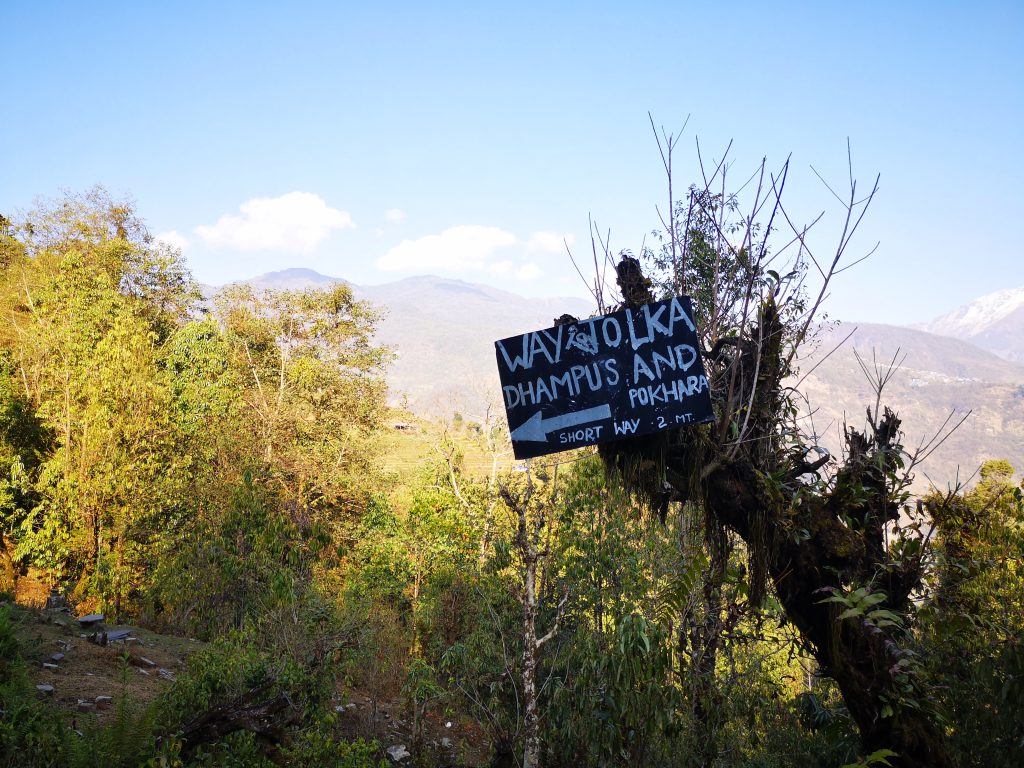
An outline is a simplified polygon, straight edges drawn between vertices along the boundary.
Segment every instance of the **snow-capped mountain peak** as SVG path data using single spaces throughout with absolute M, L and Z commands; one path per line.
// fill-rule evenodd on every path
M 1024 286 L 1002 290 L 989 294 L 919 327 L 931 333 L 967 340 L 1006 359 L 1018 361 L 1024 360 Z
M 927 329 L 934 333 L 957 337 L 967 337 L 977 335 L 1024 306 L 1024 286 L 1002 290 L 981 297 L 927 324 Z

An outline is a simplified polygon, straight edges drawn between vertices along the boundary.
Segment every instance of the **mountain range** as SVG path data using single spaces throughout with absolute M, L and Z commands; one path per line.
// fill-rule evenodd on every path
M 871 372 L 898 366 L 881 399 L 902 416 L 908 449 L 913 450 L 970 412 L 965 423 L 937 447 L 918 470 L 919 488 L 928 480 L 940 487 L 970 476 L 986 458 L 1005 458 L 1024 471 L 1024 313 L 1024 287 L 983 297 L 950 314 L 913 328 L 878 324 L 834 324 L 824 327 L 800 364 L 799 390 L 810 401 L 810 422 L 831 452 L 839 451 L 843 425 L 861 426 L 866 407 L 875 405 L 876 396 L 861 363 Z M 501 411 L 493 341 L 551 325 L 554 318 L 566 313 L 585 318 L 594 311 L 594 304 L 578 298 L 529 299 L 489 286 L 424 275 L 377 286 L 352 286 L 356 296 L 374 303 L 383 313 L 376 339 L 397 352 L 387 375 L 394 402 L 424 416 L 449 416 L 458 411 L 468 418 L 481 419 L 488 406 Z M 301 288 L 322 286 L 340 280 L 306 269 L 290 269 L 254 277 L 249 283 L 260 288 Z
M 1024 286 L 1003 290 L 982 297 L 932 321 L 918 326 L 923 330 L 937 334 L 966 340 L 1009 360 L 1024 362 Z
M 293 268 L 261 275 L 243 282 L 262 289 L 297 289 L 323 287 L 335 282 L 347 282 L 357 297 L 370 302 L 383 314 L 377 328 L 377 341 L 393 349 L 396 355 L 387 373 L 393 402 L 425 416 L 449 416 L 456 412 L 482 421 L 488 406 L 500 390 L 494 356 L 494 341 L 533 329 L 552 326 L 553 318 L 566 313 L 586 317 L 594 311 L 594 304 L 574 297 L 530 299 L 489 286 L 431 276 L 413 277 L 377 286 L 360 286 L 304 268 Z
M 942 489 L 958 480 L 967 480 L 986 458 L 1006 458 L 1019 470 L 1024 470 L 1024 366 L 1002 358 L 962 340 L 899 326 L 839 323 L 820 332 L 815 350 L 799 363 L 804 374 L 797 374 L 798 391 L 807 398 L 816 434 L 823 435 L 822 445 L 834 453 L 841 449 L 843 424 L 859 428 L 864 424 L 866 407 L 876 407 L 876 394 L 872 381 L 896 368 L 883 393 L 880 404 L 890 406 L 902 418 L 906 447 L 911 453 L 932 441 L 942 440 L 948 429 L 966 415 L 966 421 L 940 444 L 916 472 L 919 490 L 931 483 Z M 836 348 L 852 331 L 852 337 Z

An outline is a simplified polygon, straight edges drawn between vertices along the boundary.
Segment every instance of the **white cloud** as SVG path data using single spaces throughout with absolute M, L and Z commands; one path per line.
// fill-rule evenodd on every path
M 500 228 L 475 225 L 462 225 L 449 228 L 436 235 L 429 235 L 413 240 L 404 240 L 384 254 L 376 263 L 379 268 L 388 271 L 406 271 L 432 269 L 453 272 L 480 271 L 490 266 L 489 262 L 497 250 L 516 243 L 516 236 Z
M 543 272 L 537 264 L 531 262 L 523 265 L 515 271 L 515 276 L 518 280 L 525 281 L 533 280 L 543 275 Z
M 490 263 L 487 268 L 490 273 L 496 277 L 509 278 L 514 278 L 521 281 L 528 281 L 536 279 L 544 274 L 542 269 L 535 263 L 531 262 L 517 266 L 516 263 L 510 260 L 504 260 Z
M 406 212 L 398 208 L 393 208 L 386 210 L 384 215 L 386 220 L 390 222 L 401 222 L 407 218 Z
M 184 250 L 190 244 L 187 238 L 175 230 L 168 231 L 159 233 L 154 236 L 154 240 L 178 250 Z
M 531 251 L 539 251 L 553 253 L 563 252 L 567 243 L 571 247 L 575 241 L 575 236 L 570 233 L 562 233 L 547 231 L 538 231 L 533 234 L 527 244 L 527 248 Z
M 311 252 L 335 230 L 355 227 L 351 217 L 347 212 L 329 207 L 323 199 L 316 194 L 305 192 L 293 192 L 274 198 L 254 198 L 240 205 L 240 215 L 223 215 L 215 224 L 196 227 L 195 233 L 209 245 L 244 251 L 277 249 L 298 252 Z

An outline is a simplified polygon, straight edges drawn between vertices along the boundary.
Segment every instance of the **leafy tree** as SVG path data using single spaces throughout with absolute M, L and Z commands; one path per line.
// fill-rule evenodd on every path
M 183 323 L 173 332 L 161 349 L 161 364 L 170 394 L 170 411 L 178 431 L 178 460 L 189 468 L 187 497 L 193 500 L 192 515 L 209 524 L 230 505 L 235 491 L 244 480 L 245 473 L 257 465 L 253 455 L 256 449 L 245 418 L 247 414 L 243 397 L 246 381 L 240 372 L 231 366 L 229 343 L 215 319 L 208 317 Z
M 2 559 L 0 577 L 0 592 L 15 593 L 15 574 L 16 544 L 19 533 L 32 509 L 39 503 L 34 484 L 43 452 L 52 437 L 39 421 L 24 393 L 12 377 L 14 372 L 8 364 L 0 374 L 0 534 L 2 538 Z
M 982 465 L 980 483 L 962 495 L 933 496 L 927 500 L 935 522 L 939 542 L 935 586 L 920 616 L 924 638 L 931 651 L 931 663 L 951 717 L 952 743 L 962 766 L 1014 766 L 1024 752 L 1024 630 L 1024 496 L 1021 485 L 1013 483 L 1014 469 L 1006 460 L 991 460 Z
M 662 621 L 658 598 L 671 586 L 675 551 L 669 530 L 642 516 L 621 489 L 609 485 L 600 462 L 591 457 L 578 461 L 564 478 L 559 501 L 558 537 L 551 544 L 560 582 L 570 586 L 557 647 L 543 668 L 551 680 L 543 699 L 545 740 L 551 761 L 566 765 L 608 765 L 667 764 L 671 744 L 681 724 L 683 702 L 680 688 L 673 678 L 673 648 L 669 640 L 671 621 Z
M 260 462 L 298 518 L 322 516 L 347 509 L 372 489 L 372 445 L 384 408 L 384 385 L 379 373 L 389 353 L 371 342 L 377 316 L 370 306 L 355 299 L 349 286 L 339 283 L 325 290 L 260 292 L 243 285 L 228 287 L 217 297 L 216 308 L 229 352 L 229 361 L 236 381 L 244 382 L 242 419 L 253 436 L 254 460 Z
M 13 322 L 2 330 L 18 382 L 39 421 L 52 437 L 33 482 L 38 501 L 21 523 L 17 553 L 51 569 L 55 577 L 77 583 L 78 598 L 97 597 L 117 614 L 125 597 L 140 588 L 151 561 L 151 537 L 173 510 L 181 478 L 175 457 L 176 429 L 168 414 L 168 390 L 160 372 L 158 346 L 193 297 L 186 274 L 172 253 L 153 243 L 129 206 L 114 201 L 101 189 L 43 204 L 28 214 L 20 227 L 21 248 L 9 249 L 0 291 Z
M 55 580 L 73 586 L 77 601 L 92 601 L 115 614 L 140 608 L 158 562 L 179 555 L 179 540 L 220 528 L 236 488 L 249 476 L 273 489 L 274 505 L 286 510 L 299 530 L 327 529 L 336 537 L 343 528 L 339 512 L 355 508 L 373 487 L 372 449 L 384 402 L 380 370 L 387 353 L 371 342 L 376 314 L 341 284 L 325 291 L 261 293 L 239 286 L 228 290 L 218 299 L 216 318 L 202 318 L 195 305 L 199 295 L 176 251 L 154 241 L 132 207 L 99 189 L 42 203 L 0 232 L 0 302 L 11 321 L 0 326 L 0 341 L 6 351 L 7 450 L 4 456 L 6 552 L 48 569 Z
M 551 570 L 548 566 L 555 526 L 556 490 L 554 483 L 548 488 L 538 487 L 528 470 L 524 488 L 513 488 L 511 483 L 500 488 L 501 495 L 512 516 L 511 552 L 516 566 L 514 585 L 518 593 L 522 611 L 521 641 L 522 645 L 523 768 L 537 768 L 541 759 L 541 723 L 539 679 L 540 652 L 544 645 L 557 637 L 567 594 L 563 594 L 553 621 L 544 629 L 538 620 L 543 616 L 545 586 L 550 593 Z

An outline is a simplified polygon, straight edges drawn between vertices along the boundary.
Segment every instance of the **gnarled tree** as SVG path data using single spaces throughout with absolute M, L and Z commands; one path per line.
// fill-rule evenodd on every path
M 909 504 L 910 472 L 928 447 L 911 454 L 903 449 L 899 417 L 879 403 L 884 376 L 878 382 L 879 399 L 868 409 L 865 429 L 846 428 L 843 455 L 836 460 L 818 446 L 818 437 L 802 425 L 794 380 L 799 352 L 813 336 L 817 314 L 833 277 L 845 268 L 844 256 L 878 185 L 861 199 L 851 173 L 848 197 L 840 198 L 845 214 L 836 249 L 823 259 L 812 247 L 808 228 L 795 225 L 782 201 L 789 161 L 774 176 L 762 165 L 745 186 L 751 199 L 742 211 L 738 197 L 726 193 L 724 159 L 680 202 L 670 200 L 659 252 L 646 250 L 641 261 L 626 254 L 616 263 L 601 238 L 606 265 L 615 269 L 619 297 L 604 301 L 615 289 L 599 275 L 594 292 L 603 309 L 639 305 L 668 295 L 691 294 L 715 407 L 714 423 L 606 444 L 599 451 L 606 464 L 663 516 L 673 502 L 687 502 L 704 510 L 708 546 L 739 537 L 747 549 L 750 603 L 757 605 L 770 586 L 823 672 L 835 680 L 858 727 L 865 751 L 893 750 L 893 765 L 951 766 L 937 714 L 933 711 L 908 631 L 914 611 L 911 595 L 921 582 L 927 534 L 921 532 L 921 513 Z M 663 159 L 669 176 L 675 137 L 662 134 Z

